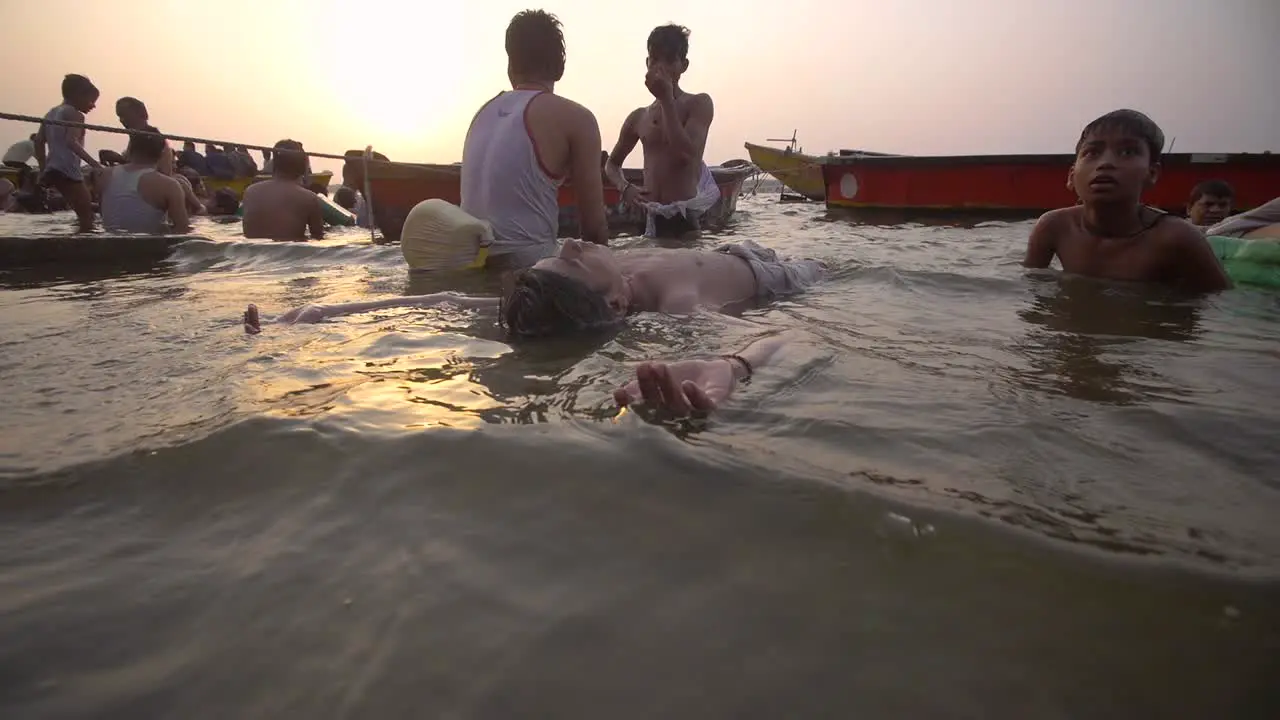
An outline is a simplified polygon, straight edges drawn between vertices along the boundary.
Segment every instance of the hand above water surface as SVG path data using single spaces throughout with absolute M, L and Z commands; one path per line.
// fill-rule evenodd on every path
M 647 407 L 681 415 L 710 412 L 731 395 L 737 383 L 734 361 L 727 358 L 706 360 L 687 360 L 675 362 L 643 362 L 635 370 L 636 379 L 615 391 L 614 399 L 621 408 L 642 401 Z

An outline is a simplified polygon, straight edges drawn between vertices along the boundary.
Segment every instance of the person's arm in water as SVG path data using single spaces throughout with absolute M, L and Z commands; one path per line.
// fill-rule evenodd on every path
M 1185 289 L 1195 292 L 1215 292 L 1231 288 L 1232 284 L 1223 267 L 1202 231 L 1189 223 L 1174 219 L 1173 237 L 1176 267 L 1175 272 L 1179 285 Z
M 622 408 L 642 401 L 647 406 L 679 415 L 710 412 L 730 396 L 740 382 L 752 376 L 755 370 L 768 364 L 776 354 L 791 338 L 784 334 L 755 341 L 736 354 L 708 360 L 685 360 L 674 362 L 653 361 L 640 363 L 635 370 L 635 380 L 614 391 L 614 401 Z
M 308 209 L 307 223 L 311 239 L 318 240 L 323 239 L 324 235 L 324 221 L 320 197 L 309 190 L 305 190 L 308 194 L 312 196 L 312 201 Z
M 184 175 L 177 174 L 172 177 L 182 186 L 186 207 L 189 215 L 202 215 L 207 212 L 206 208 L 196 195 L 190 182 Z
M 1022 264 L 1027 268 L 1043 269 L 1049 267 L 1056 254 L 1056 239 L 1057 211 L 1052 211 L 1041 216 L 1033 227 L 1029 236 L 1026 250 Z
M 441 292 L 425 295 L 396 297 L 379 300 L 361 301 L 328 305 L 312 304 L 301 306 L 289 311 L 274 320 L 278 324 L 316 323 L 328 318 L 376 310 L 394 308 L 430 308 L 445 304 L 451 304 L 468 309 L 498 308 L 501 299 L 490 297 L 473 297 L 451 292 Z M 253 334 L 260 332 L 260 316 L 256 305 L 250 304 L 244 314 L 244 327 L 246 332 Z
M 643 115 L 644 109 L 640 108 L 630 113 L 624 121 L 617 141 L 605 164 L 604 173 L 612 185 L 622 193 L 622 201 L 634 204 L 648 198 L 643 187 L 630 184 L 626 180 L 621 166 L 640 140 L 636 127 L 639 118 Z
M 191 229 L 189 219 L 186 194 L 181 183 L 176 179 L 165 176 L 160 176 L 166 179 L 166 211 L 173 232 L 179 234 L 188 233 Z
M 588 110 L 582 107 L 581 113 L 570 136 L 570 155 L 571 177 L 577 204 L 579 223 L 583 239 L 596 244 L 608 245 L 609 231 L 603 196 L 603 183 L 599 162 L 602 142 L 597 118 Z

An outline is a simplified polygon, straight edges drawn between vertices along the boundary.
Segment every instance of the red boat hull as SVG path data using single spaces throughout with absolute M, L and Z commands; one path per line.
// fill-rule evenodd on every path
M 1016 211 L 1036 213 L 1076 204 L 1077 198 L 1066 184 L 1067 173 L 1074 160 L 1074 155 L 1006 155 L 984 156 L 829 157 L 822 167 L 828 207 L 911 210 L 984 211 Z M 1144 194 L 1144 203 L 1172 212 L 1182 212 L 1196 183 L 1212 179 L 1226 180 L 1236 191 L 1236 209 L 1248 209 L 1280 196 L 1280 155 L 1267 154 L 1172 154 L 1164 156 L 1160 180 Z
M 387 242 L 398 242 L 404 221 L 411 209 L 423 200 L 437 198 L 460 205 L 461 165 L 449 165 L 396 163 L 379 164 L 369 166 L 369 182 L 375 223 Z M 754 166 L 746 165 L 739 167 L 713 168 L 712 172 L 721 191 L 721 198 L 703 217 L 703 228 L 714 229 L 723 225 L 736 210 L 736 203 L 745 180 L 755 172 Z M 632 207 L 622 205 L 618 191 L 606 181 L 604 198 L 611 230 L 615 232 L 643 230 L 644 217 Z M 559 189 L 560 237 L 575 237 L 580 235 L 576 214 L 576 198 L 571 184 L 565 184 Z M 629 169 L 624 171 L 630 181 L 642 183 L 642 171 Z M 346 177 L 360 176 L 358 161 L 350 161 Z

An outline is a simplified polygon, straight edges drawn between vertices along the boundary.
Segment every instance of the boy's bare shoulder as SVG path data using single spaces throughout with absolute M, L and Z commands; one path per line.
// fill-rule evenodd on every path
M 1053 228 L 1064 227 L 1068 225 L 1078 223 L 1083 215 L 1083 206 L 1079 205 L 1052 210 L 1041 215 L 1037 222 L 1037 226 L 1043 226 L 1047 228 Z
M 1203 230 L 1183 218 L 1174 216 L 1169 216 L 1162 219 L 1154 229 L 1154 233 L 1159 240 L 1168 245 L 1177 246 L 1197 245 L 1207 241 Z

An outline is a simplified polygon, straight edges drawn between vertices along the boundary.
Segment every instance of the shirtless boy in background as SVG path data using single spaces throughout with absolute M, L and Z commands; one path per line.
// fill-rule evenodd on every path
M 1141 193 L 1159 179 L 1164 134 L 1148 116 L 1133 110 L 1117 110 L 1099 117 L 1084 128 L 1076 147 L 1076 159 L 1068 175 L 1068 182 L 1083 204 L 1043 214 L 1031 231 L 1023 264 L 1029 268 L 1048 268 L 1056 255 L 1066 273 L 1113 280 L 1162 283 L 1201 293 L 1222 290 L 1232 285 L 1202 232 L 1186 221 L 1141 204 Z
M 679 86 L 680 77 L 688 68 L 689 29 L 671 23 L 656 28 L 649 35 L 645 86 L 656 100 L 648 106 L 636 109 L 624 121 L 618 140 L 605 166 L 606 177 L 621 191 L 624 202 L 637 205 L 648 202 L 667 204 L 689 200 L 697 196 L 703 171 L 703 154 L 714 115 L 712 98 L 706 93 L 688 93 Z M 654 217 L 654 234 L 660 237 L 696 238 L 700 231 L 697 214 Z M 621 167 L 638 142 L 643 143 L 644 161 L 644 187 L 626 182 Z

